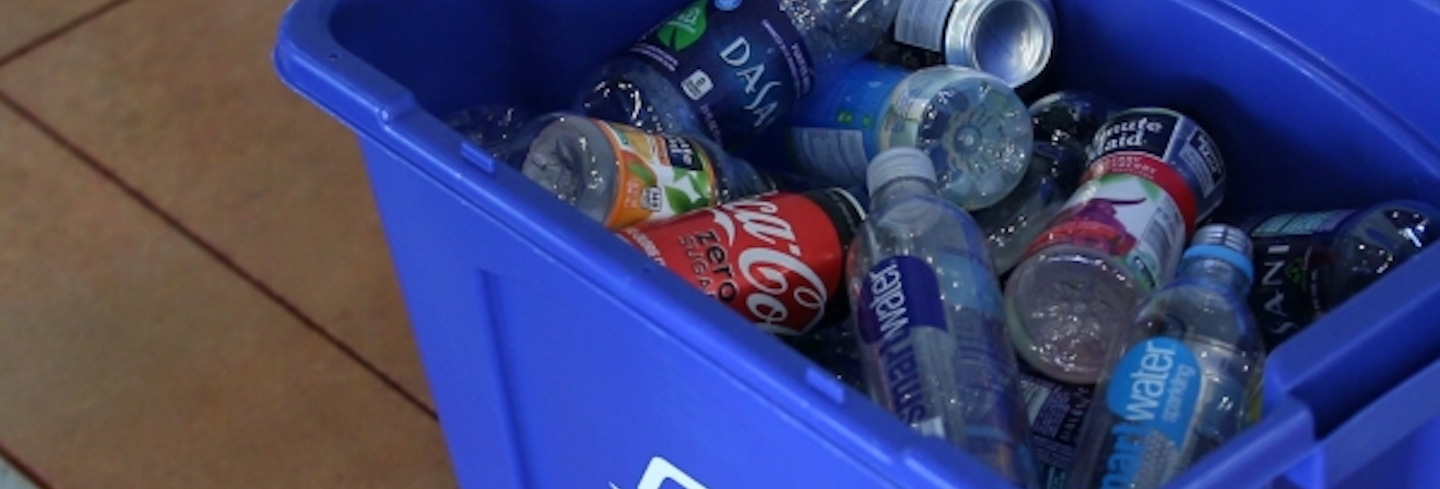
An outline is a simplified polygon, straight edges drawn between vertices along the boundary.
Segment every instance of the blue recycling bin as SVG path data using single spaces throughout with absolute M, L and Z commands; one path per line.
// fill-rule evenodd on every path
M 677 9 L 684 0 L 299 0 L 285 13 L 273 56 L 284 82 L 356 132 L 458 479 L 466 488 L 767 488 L 828 487 L 982 488 L 1006 486 L 974 460 L 941 441 L 919 436 L 831 375 L 696 291 L 517 173 L 467 143 L 436 116 L 479 104 L 519 105 L 539 110 L 563 108 L 581 76 Z M 1216 138 L 1232 173 L 1225 212 L 1356 207 L 1393 197 L 1440 202 L 1440 102 L 1427 91 L 1440 69 L 1440 50 L 1440 10 L 1421 0 L 1280 2 L 1276 0 L 1057 0 L 1057 45 L 1046 84 L 1102 92 L 1125 104 L 1170 106 L 1194 117 Z M 1440 477 L 1420 467 L 1437 460 L 1440 377 L 1440 315 L 1426 309 L 1440 302 L 1440 252 L 1425 252 L 1278 349 L 1266 367 L 1266 412 L 1259 423 L 1172 482 L 1174 488 L 1440 486 Z M 762 143 L 741 155 L 754 159 L 778 149 Z

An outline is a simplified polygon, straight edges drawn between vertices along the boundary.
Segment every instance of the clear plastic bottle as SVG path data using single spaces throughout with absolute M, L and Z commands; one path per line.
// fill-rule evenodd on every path
M 1173 276 L 1183 251 L 1185 237 L 1220 204 L 1225 186 L 1225 171 L 1222 158 L 1212 139 L 1192 120 L 1177 112 L 1155 108 L 1140 108 L 1117 113 L 1095 136 L 1090 162 L 1080 187 L 1030 246 L 1007 280 L 1005 294 L 1009 329 L 1020 357 L 1048 377 L 1075 384 L 1096 383 L 1112 337 L 1127 325 L 1131 314 L 1149 292 Z
M 901 0 L 698 0 L 655 28 L 628 50 L 611 58 L 594 73 L 582 87 L 575 104 L 580 112 L 599 118 L 627 123 L 649 131 L 673 134 L 702 134 L 731 150 L 740 149 L 782 116 L 818 82 L 830 81 L 841 67 L 864 56 L 892 23 Z
M 1096 93 L 1080 90 L 1063 90 L 1043 96 L 1030 105 L 1029 110 L 1033 121 L 1036 143 L 1049 143 L 1063 147 L 1067 151 L 1076 151 L 1083 157 L 1095 135 L 1108 119 L 1119 111 L 1119 106 L 1112 101 Z
M 497 157 L 521 168 L 524 175 L 592 219 L 612 229 L 663 218 L 774 190 L 774 183 L 743 160 L 729 155 L 716 145 L 702 137 L 649 134 L 631 126 L 572 114 L 550 113 L 530 123 L 518 138 L 526 143 L 515 145 L 510 152 L 498 153 Z
M 1145 302 L 1130 327 L 1117 337 L 1082 431 L 1078 460 L 1070 478 L 1070 489 L 1121 487 L 1139 489 L 1158 488 L 1257 420 L 1259 415 L 1261 380 L 1265 355 L 1259 330 L 1244 299 L 1255 274 L 1250 261 L 1250 242 L 1243 231 L 1226 225 L 1211 225 L 1200 229 L 1184 256 L 1178 277 L 1158 290 Z
M 848 66 L 838 79 L 802 101 L 793 118 L 790 137 L 797 167 L 804 173 L 832 185 L 848 185 L 864 178 L 866 165 L 881 152 L 895 147 L 916 147 L 929 155 L 937 169 L 941 195 L 965 209 L 974 210 L 994 205 L 1015 188 L 1028 170 L 1033 132 L 1027 107 L 1009 86 L 993 76 L 977 70 L 955 66 L 934 66 L 914 72 L 864 59 Z
M 1024 178 L 1006 198 L 991 206 L 974 212 L 973 216 L 987 236 L 986 244 L 998 274 L 1004 275 L 1018 263 L 1027 246 L 1042 232 L 1077 187 L 1085 162 L 1082 154 L 1060 150 L 1058 145 L 1037 142 L 1031 156 L 1031 164 Z
M 974 212 L 974 217 L 987 234 L 987 242 L 998 273 L 1005 274 L 1018 263 L 1027 246 L 1042 232 L 1076 188 L 1087 162 L 1086 153 L 1089 142 L 1100 127 L 1115 111 L 1114 104 L 1093 93 L 1071 90 L 1052 93 L 1038 100 L 1029 107 L 1034 129 L 1035 144 L 1032 150 L 1030 167 L 1021 182 L 1002 200 L 989 207 Z
M 1250 304 L 1257 316 L 1268 348 L 1272 349 L 1440 239 L 1440 210 L 1422 202 L 1397 200 L 1381 203 L 1365 209 L 1302 213 L 1285 213 L 1254 216 L 1241 225 L 1255 242 L 1255 262 L 1258 278 L 1250 297 Z
M 524 130 L 526 125 L 538 115 L 522 107 L 488 104 L 469 107 L 453 113 L 444 121 L 477 147 L 492 153 L 507 153 L 511 151 L 508 145 L 517 144 L 517 139 Z
M 846 274 L 867 385 L 875 400 L 921 434 L 943 438 L 980 460 L 1017 485 L 1033 488 L 1036 478 L 1023 402 L 1019 392 L 1017 363 L 1004 329 L 999 289 L 978 228 L 963 210 L 938 196 L 933 169 L 926 155 L 913 148 L 896 148 L 880 154 L 868 170 L 874 210 L 862 226 L 851 247 Z

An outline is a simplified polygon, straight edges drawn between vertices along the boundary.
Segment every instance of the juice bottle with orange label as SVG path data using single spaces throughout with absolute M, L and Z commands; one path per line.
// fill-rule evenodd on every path
M 517 161 L 524 175 L 589 217 L 611 229 L 670 217 L 693 210 L 713 207 L 721 203 L 774 190 L 775 183 L 743 160 L 730 156 L 712 142 L 697 136 L 676 136 L 646 133 L 632 126 L 567 113 L 551 113 L 531 123 L 523 136 L 527 140 L 514 155 L 497 155 L 503 159 Z

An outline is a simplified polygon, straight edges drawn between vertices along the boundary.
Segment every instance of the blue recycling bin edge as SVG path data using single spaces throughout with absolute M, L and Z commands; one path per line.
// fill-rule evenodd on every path
M 525 360 L 506 360 L 508 343 L 502 333 L 465 325 L 466 318 L 491 329 L 513 327 L 497 298 L 524 302 L 523 293 L 572 287 L 611 324 L 629 324 L 714 375 L 716 390 L 746 397 L 744 408 L 772 414 L 785 429 L 804 434 L 797 446 L 852 470 L 865 480 L 909 487 L 999 487 L 998 482 L 950 447 L 913 435 L 864 398 L 826 377 L 824 373 L 663 272 L 580 216 L 474 148 L 423 107 L 416 94 L 348 49 L 332 35 L 334 15 L 344 0 L 299 0 L 285 13 L 274 55 L 277 71 L 289 86 L 356 132 L 364 153 L 444 429 L 461 482 L 465 487 L 568 487 L 537 473 L 547 464 L 581 463 L 571 460 L 539 461 L 550 437 L 521 434 L 530 428 L 517 400 L 531 395 L 517 372 L 537 372 L 535 378 L 551 378 Z M 1222 487 L 1257 484 L 1281 476 L 1315 487 L 1364 469 L 1352 466 L 1316 477 L 1317 461 L 1374 459 L 1388 445 L 1339 450 L 1328 439 L 1353 440 L 1348 422 L 1436 356 L 1437 341 L 1399 341 L 1435 322 L 1422 311 L 1436 294 L 1440 257 L 1429 251 L 1313 327 L 1329 334 L 1300 334 L 1267 365 L 1267 418 L 1175 482 L 1175 487 Z M 652 465 L 693 478 L 672 459 L 654 455 L 635 457 L 634 472 L 648 474 Z M 732 446 L 706 453 L 743 460 L 750 446 Z M 1422 142 L 1402 153 L 1432 154 L 1434 143 Z M 483 258 L 487 244 L 516 251 Z M 681 371 L 656 379 L 661 386 L 685 377 Z M 446 268 L 480 270 L 469 277 Z M 759 474 L 778 478 L 781 465 Z M 1417 137 L 1402 129 L 1400 140 L 1414 142 Z M 423 227 L 426 223 L 451 226 L 437 230 Z M 1263 455 L 1269 466 L 1248 458 Z M 1334 388 L 1341 382 L 1357 385 L 1348 389 Z M 637 428 L 636 437 L 653 433 Z

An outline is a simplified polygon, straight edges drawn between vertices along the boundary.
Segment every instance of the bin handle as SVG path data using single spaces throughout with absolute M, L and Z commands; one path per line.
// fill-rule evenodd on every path
M 1311 408 L 1317 437 L 1324 439 L 1376 399 L 1380 398 L 1440 356 L 1440 338 L 1434 331 L 1439 322 L 1429 306 L 1440 299 L 1440 282 L 1434 279 L 1440 269 L 1440 250 L 1427 250 L 1416 256 L 1308 328 L 1326 331 L 1302 331 L 1277 349 L 1266 363 L 1267 389 L 1302 400 Z
M 1203 457 L 1166 485 L 1165 489 L 1251 488 L 1255 486 L 1257 481 L 1271 481 L 1285 476 L 1287 470 L 1305 462 L 1313 452 L 1316 444 L 1313 429 L 1313 419 L 1307 406 L 1297 399 L 1281 396 L 1274 404 L 1273 410 L 1264 414 L 1260 422 L 1248 428 L 1222 446 L 1219 451 Z
M 329 22 L 338 0 L 297 0 L 289 6 L 281 20 L 276 44 L 271 53 L 272 62 L 282 82 L 329 114 L 354 128 L 357 132 L 374 134 L 390 121 L 412 110 L 415 105 L 413 94 L 407 89 L 343 47 L 331 34 Z
M 1435 394 L 1440 388 L 1440 360 L 1436 360 L 1426 368 L 1399 385 L 1357 413 L 1323 440 L 1320 447 L 1307 460 L 1290 471 L 1288 478 L 1300 487 L 1310 489 L 1332 487 L 1346 480 L 1429 423 L 1440 420 L 1440 397 Z

